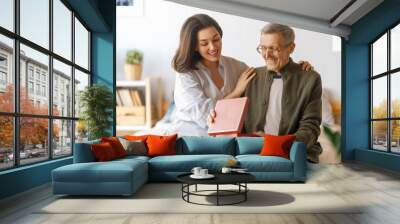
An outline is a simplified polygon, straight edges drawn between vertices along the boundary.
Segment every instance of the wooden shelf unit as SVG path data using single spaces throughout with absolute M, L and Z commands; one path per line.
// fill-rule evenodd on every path
M 150 129 L 152 126 L 152 104 L 151 99 L 152 101 L 151 90 L 151 78 L 147 78 L 143 80 L 131 81 L 117 81 L 116 84 L 116 90 L 118 91 L 122 89 L 128 89 L 129 91 L 134 90 L 138 90 L 144 93 L 145 97 L 144 101 L 145 113 L 145 120 L 144 124 L 136 125 L 121 125 L 117 124 L 116 129 L 118 130 L 116 131 L 134 131 Z M 118 118 L 119 120 L 118 114 L 117 117 L 117 122 L 118 124 L 119 123 Z M 119 97 L 118 95 L 115 97 Z

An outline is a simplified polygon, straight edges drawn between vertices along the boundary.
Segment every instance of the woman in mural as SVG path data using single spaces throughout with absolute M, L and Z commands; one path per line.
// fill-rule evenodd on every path
M 183 25 L 180 34 L 180 42 L 177 50 L 172 62 L 172 66 L 177 73 L 175 83 L 174 99 L 176 106 L 175 128 L 179 135 L 189 135 L 198 136 L 207 135 L 207 118 L 211 110 L 215 107 L 216 101 L 221 99 L 236 98 L 242 96 L 248 84 L 256 74 L 255 69 L 236 59 L 221 55 L 222 47 L 222 37 L 223 33 L 221 28 L 215 20 L 209 16 L 204 14 L 197 14 L 188 18 Z M 302 66 L 305 71 L 311 69 L 311 65 L 307 62 L 303 62 Z

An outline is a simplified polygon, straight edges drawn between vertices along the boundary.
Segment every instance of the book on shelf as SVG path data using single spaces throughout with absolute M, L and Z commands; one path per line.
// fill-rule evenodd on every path
M 137 106 L 142 106 L 143 104 L 143 103 L 141 99 L 139 94 L 139 90 L 130 90 L 130 95 L 134 105 Z
M 134 106 L 138 106 L 138 103 L 135 98 L 134 93 L 136 90 L 129 90 L 130 95 L 132 102 Z
M 233 136 L 238 136 L 243 128 L 244 119 L 247 113 L 248 107 L 248 97 L 242 97 L 240 98 L 228 99 L 218 100 L 215 107 L 216 116 L 213 123 L 211 123 L 208 130 L 208 134 L 214 136 L 218 135 Z
M 121 101 L 123 106 L 127 106 L 130 107 L 134 106 L 134 104 L 132 98 L 130 94 L 130 91 L 127 89 L 122 89 L 118 90 L 118 91 L 121 97 Z
M 136 100 L 140 106 L 144 105 L 143 101 L 141 97 L 140 91 L 136 90 L 134 94 Z

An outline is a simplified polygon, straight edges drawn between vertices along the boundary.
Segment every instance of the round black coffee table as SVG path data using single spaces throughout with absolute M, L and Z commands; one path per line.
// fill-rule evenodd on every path
M 190 177 L 191 173 L 186 174 L 178 175 L 177 180 L 183 184 L 181 189 L 182 193 L 182 199 L 187 202 L 190 203 L 202 205 L 217 205 L 217 206 L 238 204 L 247 200 L 247 193 L 249 190 L 246 184 L 255 180 L 255 178 L 253 175 L 246 173 L 231 173 L 225 174 L 219 173 L 213 174 L 215 177 L 211 179 L 194 179 Z M 190 200 L 190 196 L 216 197 L 216 204 L 207 204 L 197 203 Z M 241 196 L 239 200 L 229 203 L 220 203 L 221 197 L 231 197 L 234 196 Z M 196 185 L 216 185 L 216 190 L 198 190 Z M 238 186 L 237 190 L 228 190 L 220 189 L 220 185 L 234 185 Z M 190 186 L 194 186 L 192 185 L 196 186 L 194 191 L 190 191 Z M 215 192 L 215 194 L 206 194 L 204 193 Z

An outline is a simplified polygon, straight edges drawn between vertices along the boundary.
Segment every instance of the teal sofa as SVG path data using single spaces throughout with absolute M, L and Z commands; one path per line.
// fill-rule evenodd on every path
M 96 162 L 89 145 L 99 142 L 95 141 L 75 144 L 74 163 L 52 170 L 52 185 L 54 194 L 81 195 L 132 195 L 142 186 L 148 182 L 176 181 L 176 177 L 181 174 L 190 172 L 192 168 L 198 166 L 209 169 L 210 172 L 219 172 L 228 160 L 236 160 L 241 168 L 247 168 L 250 173 L 254 175 L 257 182 L 304 182 L 306 178 L 306 152 L 304 142 L 293 142 L 290 153 L 290 159 L 272 156 L 262 156 L 258 155 L 263 145 L 264 138 L 260 137 L 202 137 L 186 136 L 178 139 L 176 145 L 177 155 L 152 157 L 140 156 L 128 156 L 121 159 L 105 162 Z

